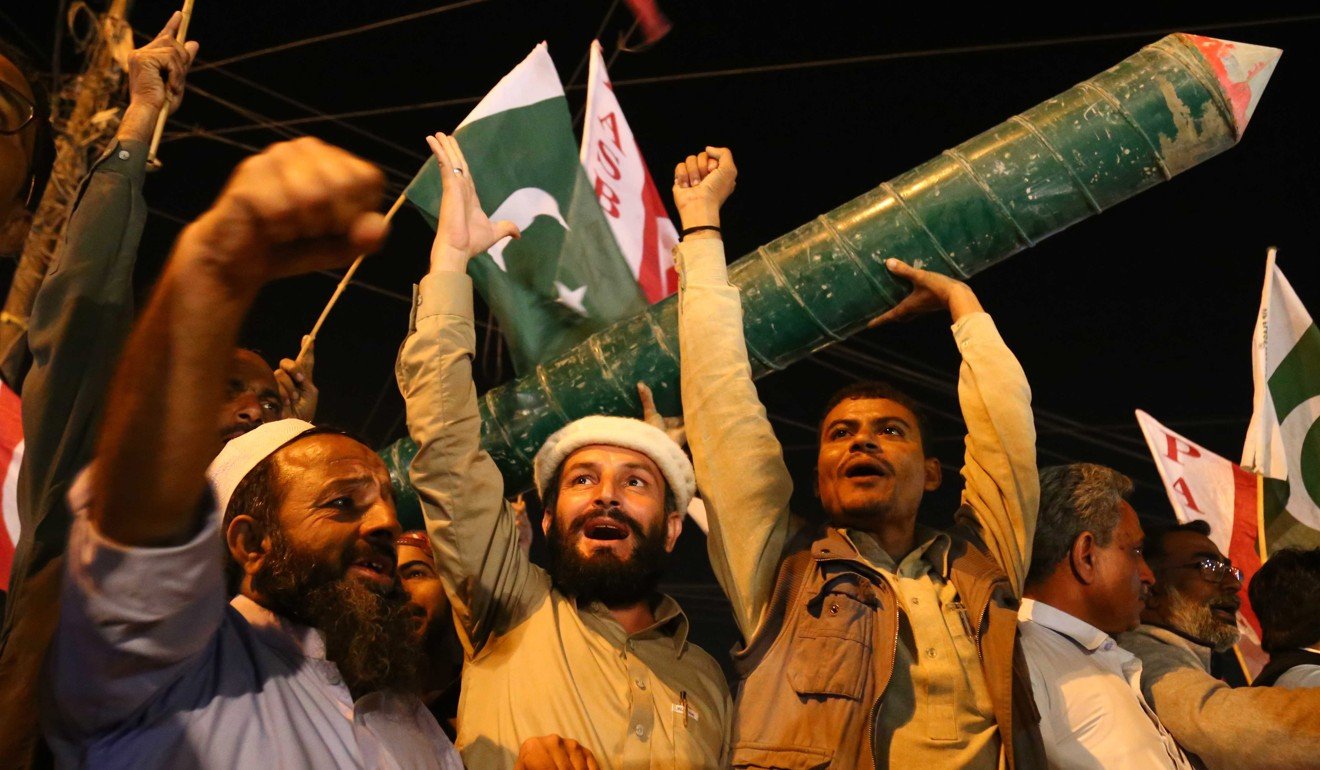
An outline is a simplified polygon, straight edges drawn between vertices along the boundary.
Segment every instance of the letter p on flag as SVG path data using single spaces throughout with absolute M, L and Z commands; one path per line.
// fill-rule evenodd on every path
M 1259 648 L 1260 628 L 1248 601 L 1247 588 L 1251 578 L 1260 567 L 1257 497 L 1259 477 L 1167 428 L 1143 411 L 1136 409 L 1136 416 L 1166 490 L 1173 510 L 1179 522 L 1202 520 L 1210 525 L 1210 538 L 1218 549 L 1243 571 L 1244 577 L 1239 595 L 1242 601 L 1238 624 L 1244 633 L 1244 642 L 1240 647 L 1253 677 L 1264 662 L 1251 656 L 1251 647 Z

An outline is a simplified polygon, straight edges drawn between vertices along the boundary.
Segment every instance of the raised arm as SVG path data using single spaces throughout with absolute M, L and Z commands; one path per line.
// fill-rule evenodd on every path
M 133 272 L 147 211 L 142 192 L 148 143 L 167 96 L 173 106 L 182 99 L 185 75 L 197 51 L 197 42 L 181 45 L 174 39 L 182 15 L 176 13 L 156 38 L 129 55 L 129 102 L 115 139 L 86 181 L 47 274 L 37 293 L 27 336 L 34 363 L 22 384 L 25 447 L 24 470 L 18 493 L 24 540 L 19 570 L 41 568 L 41 557 L 29 564 L 31 540 L 52 510 L 60 515 L 59 533 L 68 525 L 63 506 L 64 494 L 78 472 L 91 460 L 95 439 L 93 431 L 102 414 L 107 386 L 133 317 Z M 48 604 L 53 596 L 37 600 Z
M 92 519 L 101 534 L 126 546 L 153 546 L 181 542 L 198 529 L 197 506 L 205 486 L 204 471 L 221 447 L 215 416 L 223 402 L 227 373 L 242 321 L 262 285 L 274 279 L 344 264 L 360 253 L 376 249 L 389 228 L 377 210 L 384 179 L 374 166 L 314 139 L 302 139 L 274 146 L 240 164 L 212 208 L 182 232 L 149 305 L 130 338 L 110 391 L 105 424 L 97 453 L 99 469 Z
M 729 283 L 722 240 L 718 231 L 690 228 L 719 225 L 719 208 L 732 191 L 737 173 L 729 150 L 709 147 L 706 152 L 690 157 L 675 169 L 674 197 L 686 235 L 676 252 L 680 272 L 679 323 L 683 412 L 698 483 L 709 516 L 708 551 L 715 574 L 733 607 L 735 619 L 745 639 L 750 639 L 758 626 L 771 595 L 783 547 L 789 535 L 788 501 L 793 487 L 782 453 L 753 383 L 743 331 L 742 309 L 738 290 Z
M 10 312 L 29 316 L 26 337 L 14 342 L 31 355 L 31 367 L 4 371 L 15 391 L 21 388 L 24 456 L 15 497 L 22 530 L 12 567 L 7 617 L 0 643 L 0 712 L 12 715 L 0 729 L 0 756 L 18 757 L 36 733 L 36 715 L 29 705 L 36 701 L 41 663 L 58 619 L 60 554 L 64 552 L 70 519 L 64 497 L 78 472 L 92 459 L 96 429 L 104 410 L 106 390 L 133 318 L 133 270 L 148 209 L 142 194 L 148 143 L 168 92 L 176 106 L 182 95 L 184 76 L 197 50 L 196 42 L 181 47 L 173 38 L 182 15 L 176 14 L 156 38 L 129 55 L 129 103 L 115 138 L 85 181 L 47 270 L 39 264 L 27 284 L 19 286 L 20 273 L 7 303 Z
M 94 472 L 91 512 L 73 522 L 58 631 L 51 654 L 56 729 L 87 737 L 123 721 L 176 679 L 182 666 L 207 648 L 225 613 L 223 570 L 218 550 L 220 514 L 205 496 L 205 469 L 222 446 L 216 423 L 240 324 L 261 286 L 274 278 L 337 266 L 382 243 L 388 226 L 377 212 L 384 176 L 369 164 L 312 138 L 273 147 L 239 165 L 213 207 L 182 232 L 144 314 L 133 330 L 111 386 Z
M 1034 535 L 1039 499 L 1039 484 L 1030 389 L 1021 366 L 1001 338 L 990 316 L 986 313 L 968 285 L 940 274 L 917 269 L 892 258 L 886 265 L 897 276 L 911 282 L 914 289 L 900 304 L 874 321 L 873 326 L 903 320 L 924 311 L 947 307 L 953 322 L 952 331 L 963 359 L 957 390 L 966 427 L 963 504 L 958 522 L 973 528 L 1011 580 L 1019 597 L 1030 561 L 1030 546 Z
M 410 478 L 417 491 L 435 552 L 437 567 L 449 596 L 468 655 L 475 655 L 493 633 L 501 633 L 524 617 L 523 611 L 549 587 L 545 575 L 534 567 L 519 544 L 519 531 L 514 510 L 505 502 L 503 478 L 493 460 L 480 446 L 481 425 L 471 367 L 476 343 L 473 314 L 473 283 L 466 273 L 468 261 L 502 238 L 519 234 L 510 222 L 491 223 L 482 210 L 458 142 L 442 133 L 427 139 L 439 166 L 443 190 L 430 271 L 420 284 L 411 327 L 400 352 L 396 373 L 406 406 L 409 433 L 419 447 L 410 467 Z

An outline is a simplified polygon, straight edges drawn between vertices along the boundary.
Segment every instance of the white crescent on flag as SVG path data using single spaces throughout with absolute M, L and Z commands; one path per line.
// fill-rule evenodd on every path
M 539 217 L 546 216 L 554 219 L 567 231 L 569 226 L 561 212 L 557 200 L 543 189 L 531 187 L 517 189 L 505 199 L 490 216 L 490 221 L 508 220 L 513 222 L 521 231 L 526 229 Z M 504 250 L 511 239 L 505 238 L 492 246 L 487 252 L 498 267 L 507 273 L 507 268 L 503 255 Z

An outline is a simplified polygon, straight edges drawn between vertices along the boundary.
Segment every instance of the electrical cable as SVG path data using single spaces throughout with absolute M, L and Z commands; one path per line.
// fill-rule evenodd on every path
M 1222 29 L 1261 26 L 1320 20 L 1320 13 L 1244 21 L 1081 36 L 916 50 L 735 68 L 632 78 L 612 81 L 614 87 L 645 85 L 719 77 L 772 73 L 786 71 L 949 55 L 981 53 L 1048 47 L 1074 43 L 1097 42 L 1145 37 L 1174 32 L 1207 32 Z M 297 118 L 276 123 L 280 125 L 299 125 L 333 119 L 371 117 L 419 110 L 478 103 L 484 96 L 474 96 L 331 113 L 318 117 Z M 254 129 L 260 126 L 233 126 L 222 130 L 229 132 Z M 571 85 L 565 91 L 585 90 L 585 85 Z
M 481 4 L 490 0 L 462 0 L 445 5 L 362 25 L 357 27 L 300 39 L 277 45 L 224 58 L 202 66 L 199 70 L 209 69 L 326 41 L 376 30 L 397 24 Z

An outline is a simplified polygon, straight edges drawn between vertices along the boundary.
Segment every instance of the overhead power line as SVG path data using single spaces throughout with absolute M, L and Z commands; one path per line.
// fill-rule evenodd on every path
M 1212 32 L 1218 30 L 1314 21 L 1320 21 L 1320 13 L 1243 21 L 1050 38 L 1032 40 L 945 47 L 814 60 L 809 60 L 622 79 L 611 81 L 615 88 L 712 78 L 762 74 L 939 56 L 987 53 L 1156 36 L 1178 32 Z M 331 120 L 373 117 L 419 110 L 432 109 L 478 103 L 484 96 L 472 96 L 347 111 L 279 121 L 275 125 L 292 126 Z M 265 127 L 260 125 L 226 127 L 218 130 L 225 134 Z M 585 84 L 570 84 L 565 91 L 585 90 Z
M 334 32 L 308 37 L 269 47 L 232 56 L 211 62 L 195 69 L 200 71 L 323 42 L 375 30 L 488 2 L 490 0 L 461 0 L 453 3 Z

